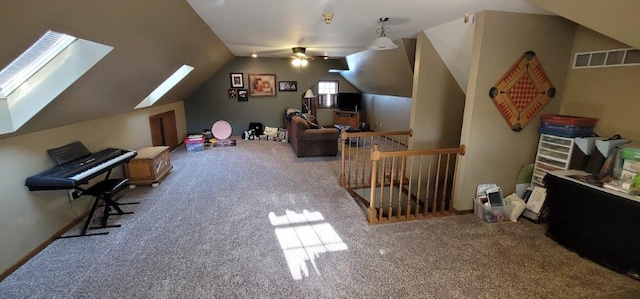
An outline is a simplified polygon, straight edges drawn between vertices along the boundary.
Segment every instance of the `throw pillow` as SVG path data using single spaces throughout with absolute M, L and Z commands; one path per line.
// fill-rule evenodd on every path
M 311 129 L 317 129 L 321 128 L 318 124 L 314 123 L 314 122 L 307 119 L 305 119 L 305 120 Z
M 287 121 L 291 121 L 291 118 L 294 116 L 302 116 L 302 114 L 298 111 L 292 111 L 294 112 L 287 113 L 285 116 L 285 117 Z

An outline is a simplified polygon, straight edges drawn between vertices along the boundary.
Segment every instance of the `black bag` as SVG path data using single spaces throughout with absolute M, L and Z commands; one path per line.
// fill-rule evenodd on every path
M 256 136 L 262 135 L 264 131 L 263 128 L 263 123 L 251 122 L 248 129 L 249 130 L 253 129 Z

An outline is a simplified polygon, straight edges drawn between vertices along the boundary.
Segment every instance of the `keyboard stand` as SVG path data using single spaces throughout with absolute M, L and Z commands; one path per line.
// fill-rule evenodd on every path
M 94 196 L 94 203 L 79 235 L 65 236 L 59 238 L 68 238 L 97 235 L 105 235 L 110 232 L 87 233 L 87 229 L 99 229 L 111 227 L 119 227 L 122 225 L 107 225 L 107 220 L 110 215 L 118 215 L 131 214 L 134 212 L 123 212 L 119 205 L 137 204 L 139 202 L 119 204 L 113 199 L 117 193 L 124 189 L 125 189 L 128 179 L 108 179 L 108 175 L 105 180 L 99 182 L 82 192 L 82 195 L 87 195 Z M 96 227 L 89 227 L 100 200 L 105 201 L 104 210 L 101 221 L 101 225 Z M 111 213 L 111 208 L 115 209 L 117 213 Z

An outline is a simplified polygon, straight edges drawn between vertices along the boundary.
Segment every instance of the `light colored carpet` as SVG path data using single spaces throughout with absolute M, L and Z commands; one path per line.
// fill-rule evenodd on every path
M 186 152 L 182 146 L 170 154 L 175 170 L 156 188 L 142 186 L 125 192 L 122 201 L 141 201 L 139 205 L 124 206 L 124 210 L 136 213 L 110 218 L 124 226 L 109 229 L 110 235 L 57 240 L 0 284 L 0 298 L 637 298 L 640 294 L 640 283 L 582 258 L 544 236 L 544 226 L 521 220 L 516 223 L 484 224 L 472 214 L 387 225 L 369 226 L 360 207 L 338 184 L 339 161 L 338 157 L 296 158 L 288 144 L 274 142 L 238 140 L 238 146 L 213 148 L 200 152 Z

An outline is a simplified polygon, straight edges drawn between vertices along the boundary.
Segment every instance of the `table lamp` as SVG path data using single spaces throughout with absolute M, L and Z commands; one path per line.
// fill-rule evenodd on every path
M 303 105 L 305 106 L 306 110 L 307 113 L 311 114 L 311 99 L 315 97 L 315 96 L 310 88 L 305 93 L 303 97 L 305 100 L 304 104 Z

